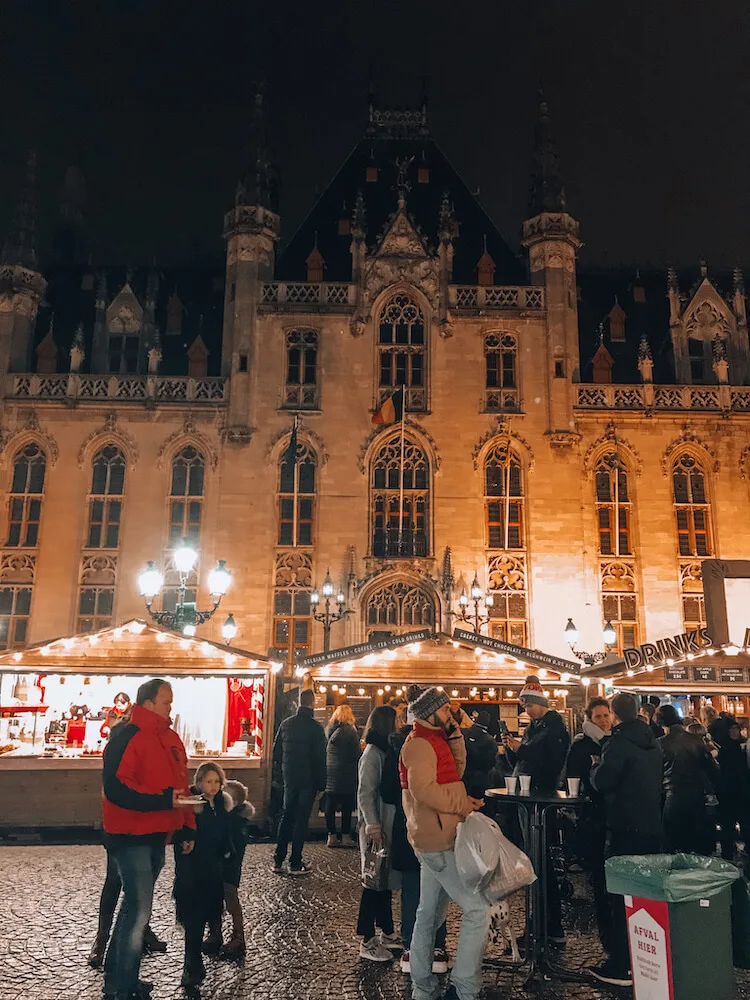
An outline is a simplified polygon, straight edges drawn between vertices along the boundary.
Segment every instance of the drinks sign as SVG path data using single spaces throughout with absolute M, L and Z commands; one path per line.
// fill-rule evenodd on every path
M 712 639 L 706 628 L 693 630 L 668 638 L 658 640 L 654 643 L 645 643 L 637 647 L 625 649 L 623 653 L 626 668 L 635 670 L 656 662 L 663 662 L 670 658 L 677 659 L 684 657 L 688 654 L 700 654 L 712 644 Z

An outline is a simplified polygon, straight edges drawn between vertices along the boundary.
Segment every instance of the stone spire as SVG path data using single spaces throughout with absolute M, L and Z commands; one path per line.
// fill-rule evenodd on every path
M 85 343 L 83 323 L 79 322 L 75 332 L 70 352 L 70 370 L 73 374 L 79 372 L 82 364 L 85 358 Z
M 351 219 L 351 234 L 353 239 L 364 240 L 366 236 L 367 229 L 366 208 L 362 192 L 360 189 L 357 193 Z
M 646 333 L 642 331 L 640 339 L 638 351 L 638 368 L 643 383 L 653 383 L 653 369 L 654 365 L 652 352 L 650 346 Z
M 676 272 L 673 266 L 669 266 L 667 273 L 667 297 L 669 301 L 670 313 L 670 326 L 674 327 L 680 324 L 682 306 L 681 306 L 679 286 Z
M 236 198 L 236 206 L 259 206 L 276 212 L 278 208 L 277 203 L 277 187 L 273 169 L 270 162 L 266 134 L 266 126 L 264 102 L 264 85 L 259 85 L 255 94 L 249 134 L 245 155 L 245 164 L 237 187 Z
M 716 333 L 712 341 L 713 369 L 719 383 L 725 385 L 728 383 L 728 371 L 729 367 L 726 342 Z
M 559 170 L 556 139 L 553 134 L 547 104 L 540 90 L 538 96 L 539 101 L 537 122 L 535 130 L 534 153 L 530 187 L 529 192 L 528 216 L 533 217 L 545 212 L 557 213 L 566 211 L 566 197 Z
M 17 265 L 33 271 L 36 267 L 35 225 L 36 221 L 35 200 L 36 176 L 36 152 L 31 150 L 27 160 L 24 180 L 16 209 L 13 229 L 3 248 L 2 258 L 4 263 Z

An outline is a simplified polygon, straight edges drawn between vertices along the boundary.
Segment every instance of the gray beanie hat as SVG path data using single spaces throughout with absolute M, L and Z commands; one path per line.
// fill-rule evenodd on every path
M 427 720 L 443 706 L 450 703 L 450 699 L 444 691 L 440 691 L 434 686 L 423 691 L 414 701 L 409 703 L 408 708 L 409 714 L 416 720 Z

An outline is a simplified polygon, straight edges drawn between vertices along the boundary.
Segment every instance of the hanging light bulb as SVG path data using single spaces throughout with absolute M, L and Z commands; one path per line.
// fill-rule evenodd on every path
M 175 567 L 179 573 L 186 575 L 193 569 L 198 557 L 196 550 L 185 537 L 177 548 L 173 550 L 173 559 Z
M 566 641 L 571 649 L 577 644 L 579 637 L 579 632 L 572 619 L 568 617 L 568 621 L 564 631 Z
M 138 578 L 140 595 L 151 600 L 161 591 L 163 584 L 163 576 L 157 568 L 154 560 L 149 560 L 146 569 L 142 571 Z
M 235 637 L 238 631 L 236 623 L 232 614 L 229 614 L 222 627 L 222 636 L 227 642 L 231 642 Z
M 608 646 L 614 645 L 617 639 L 617 633 L 610 620 L 608 620 L 605 625 L 602 634 L 605 645 Z
M 225 560 L 218 560 L 215 568 L 209 573 L 208 580 L 209 592 L 214 600 L 223 596 L 227 591 L 231 582 L 231 572 L 227 569 Z

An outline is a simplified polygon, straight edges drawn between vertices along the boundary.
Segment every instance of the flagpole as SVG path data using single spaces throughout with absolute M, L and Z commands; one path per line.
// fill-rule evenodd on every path
M 399 523 L 398 556 L 402 555 L 403 526 L 404 512 L 404 473 L 405 419 L 405 390 L 403 385 L 401 389 L 402 395 L 402 407 L 400 437 L 400 474 Z

